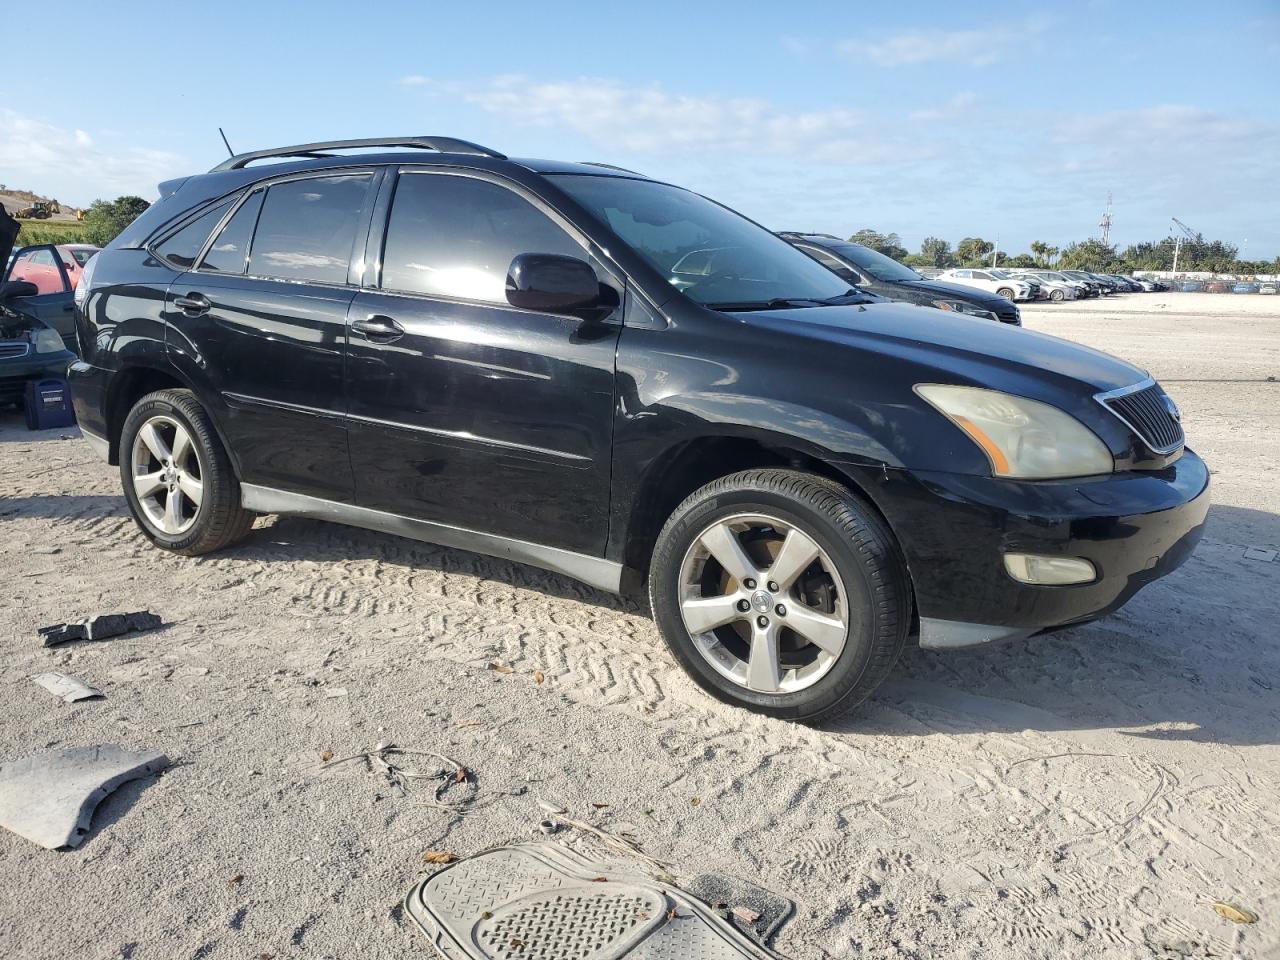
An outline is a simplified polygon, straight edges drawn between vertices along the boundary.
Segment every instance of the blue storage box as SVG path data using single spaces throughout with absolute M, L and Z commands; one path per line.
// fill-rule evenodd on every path
M 24 409 L 26 422 L 29 430 L 39 430 L 70 426 L 76 423 L 69 390 L 65 380 L 52 378 L 29 381 L 26 385 Z

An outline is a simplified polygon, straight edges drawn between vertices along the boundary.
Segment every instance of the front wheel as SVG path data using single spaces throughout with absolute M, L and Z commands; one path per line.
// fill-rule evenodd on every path
M 1011 301 L 1015 299 L 1015 295 L 1013 290 L 1009 288 L 999 288 L 996 293 L 1002 297 Z
M 648 578 L 653 614 L 671 651 L 694 680 L 719 699 L 776 717 L 815 723 L 848 711 L 866 699 L 890 671 L 904 645 L 911 620 L 911 590 L 905 565 L 890 531 L 874 511 L 845 488 L 822 477 L 793 470 L 767 469 L 743 472 L 716 481 L 695 492 L 677 508 L 658 537 Z
M 232 544 L 243 537 L 252 526 L 254 514 L 241 508 L 239 483 L 207 413 L 189 390 L 167 389 L 148 394 L 135 403 L 124 424 L 120 442 L 120 467 L 125 496 L 138 527 L 153 543 L 167 550 L 187 556 L 204 554 Z

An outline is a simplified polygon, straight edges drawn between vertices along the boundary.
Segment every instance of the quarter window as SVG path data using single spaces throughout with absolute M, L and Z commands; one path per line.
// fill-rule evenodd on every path
M 227 200 L 216 205 L 162 242 L 156 248 L 156 252 L 180 269 L 189 269 L 194 263 L 210 234 L 216 225 L 232 204 L 233 200 Z
M 506 303 L 505 281 L 512 258 L 523 253 L 553 253 L 586 259 L 585 251 L 562 228 L 521 196 L 500 185 L 467 176 L 406 173 L 400 177 L 394 198 L 384 248 L 382 283 L 384 289 L 494 302 Z
M 200 269 L 238 275 L 245 272 L 249 245 L 262 203 L 263 193 L 258 190 L 244 202 L 224 227 L 201 261 Z
M 263 277 L 340 284 L 345 284 L 371 176 L 363 174 L 302 179 L 275 184 L 268 189 L 261 210 L 249 257 L 248 274 Z

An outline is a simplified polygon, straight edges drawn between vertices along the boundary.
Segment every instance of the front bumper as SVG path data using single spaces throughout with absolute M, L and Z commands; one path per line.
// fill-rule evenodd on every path
M 1155 472 L 1127 472 L 1096 480 L 1022 482 L 940 473 L 896 471 L 883 476 L 872 492 L 902 544 L 913 581 L 921 627 L 921 645 L 935 648 L 977 645 L 999 639 L 1011 639 L 1095 619 L 1115 611 L 1145 585 L 1173 571 L 1188 558 L 1201 537 L 1209 504 L 1209 471 L 1197 455 L 1189 450 L 1169 467 Z M 1014 581 L 1004 569 L 1004 554 L 1013 552 L 1085 558 L 1098 570 L 1092 583 L 1068 586 L 1033 586 Z

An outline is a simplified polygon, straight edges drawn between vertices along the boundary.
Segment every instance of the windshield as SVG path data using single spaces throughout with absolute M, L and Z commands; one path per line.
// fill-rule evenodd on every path
M 857 244 L 848 243 L 833 245 L 830 248 L 868 273 L 876 280 L 885 281 L 910 281 L 924 279 L 920 274 L 908 267 L 877 251 Z
M 666 184 L 608 176 L 554 175 L 555 182 L 618 235 L 675 287 L 699 303 L 725 308 L 740 305 L 768 305 L 775 300 L 829 301 L 851 293 L 850 284 L 771 232 L 699 195 Z
M 82 267 L 99 251 L 95 248 L 73 248 L 70 252 L 72 256 L 81 267 Z

